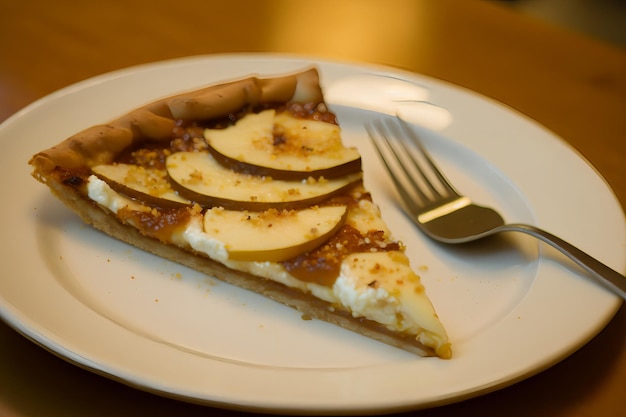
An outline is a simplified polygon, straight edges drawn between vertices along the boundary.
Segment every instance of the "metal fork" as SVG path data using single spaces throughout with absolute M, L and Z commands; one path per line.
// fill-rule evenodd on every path
M 521 224 L 506 224 L 500 214 L 493 209 L 477 205 L 456 190 L 437 167 L 414 130 L 400 117 L 374 121 L 366 125 L 366 129 L 378 154 L 391 177 L 404 204 L 407 213 L 413 221 L 426 235 L 435 240 L 450 244 L 469 242 L 502 232 L 517 231 L 533 236 L 552 246 L 568 257 L 592 276 L 622 298 L 626 299 L 626 277 L 617 272 L 569 243 L 550 233 L 531 225 Z

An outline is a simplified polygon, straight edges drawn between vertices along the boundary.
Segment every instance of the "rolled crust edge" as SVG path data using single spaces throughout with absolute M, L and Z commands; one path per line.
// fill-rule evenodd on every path
M 56 167 L 71 169 L 87 169 L 100 164 L 111 163 L 119 153 L 131 146 L 145 142 L 157 142 L 170 139 L 177 120 L 204 120 L 224 117 L 247 106 L 287 102 L 293 100 L 307 102 L 323 102 L 323 96 L 319 82 L 319 73 L 315 67 L 300 72 L 280 77 L 266 78 L 249 77 L 227 83 L 217 84 L 160 99 L 138 108 L 108 123 L 87 128 L 52 147 L 36 154 L 29 161 L 39 175 L 51 171 Z

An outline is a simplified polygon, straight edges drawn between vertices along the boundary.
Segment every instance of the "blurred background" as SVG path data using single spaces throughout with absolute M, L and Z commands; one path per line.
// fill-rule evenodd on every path
M 514 10 L 532 17 L 553 23 L 566 29 L 582 33 L 605 42 L 613 44 L 626 50 L 626 0 L 499 0 L 498 2 Z

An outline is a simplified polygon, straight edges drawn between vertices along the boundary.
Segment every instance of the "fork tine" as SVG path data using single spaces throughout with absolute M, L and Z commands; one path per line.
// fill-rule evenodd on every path
M 405 157 L 410 154 L 404 142 L 405 141 L 389 139 L 394 136 L 389 124 L 384 124 L 379 120 L 377 124 L 379 134 L 400 170 L 404 173 L 403 177 L 422 200 L 427 201 L 429 196 L 423 191 L 421 186 L 417 182 L 413 174 L 409 169 L 411 165 L 423 179 L 425 174 L 419 165 L 414 161 L 413 159 Z M 387 160 L 384 164 L 390 164 Z M 409 164 L 404 160 L 408 159 Z M 399 176 L 394 175 L 394 179 Z M 392 133 L 390 136 L 387 132 Z
M 453 196 L 458 197 L 460 194 L 445 176 L 432 159 L 429 152 L 428 152 L 420 138 L 413 129 L 409 126 L 407 122 L 400 117 L 397 117 L 398 125 L 405 134 L 400 136 L 408 137 L 418 149 L 431 170 L 439 181 L 444 190 L 447 192 L 448 196 Z M 431 189 L 442 197 L 446 197 L 435 189 L 431 182 L 427 181 Z M 419 168 L 423 175 L 425 176 L 421 168 Z
M 366 126 L 367 131 L 379 156 L 390 176 L 407 209 L 415 215 L 418 213 L 457 199 L 460 195 L 449 182 L 434 163 L 418 136 L 401 118 L 397 117 L 397 123 L 393 119 L 377 120 Z
M 408 136 L 414 143 L 432 170 L 433 170 L 432 162 L 429 160 L 428 155 L 424 153 L 425 149 L 419 140 L 413 135 L 408 135 L 400 129 L 407 128 L 409 126 L 401 126 L 388 119 L 387 126 L 393 137 L 398 139 L 394 141 L 396 145 L 403 152 L 397 152 L 395 147 L 391 145 L 391 141 L 387 140 L 395 155 L 401 168 L 406 175 L 407 179 L 418 193 L 424 202 L 432 199 L 432 197 L 441 198 L 445 197 L 433 183 L 428 175 L 416 158 L 411 156 L 413 154 L 407 145 L 405 138 Z M 429 194 L 425 193 L 420 185 L 415 179 L 414 174 L 418 174 L 427 189 Z M 440 179 L 440 174 L 435 177 Z M 409 167 L 414 170 L 410 172 Z
M 400 176 L 395 174 L 396 170 L 394 165 L 399 165 L 406 171 L 403 165 L 398 159 L 398 155 L 393 149 L 389 139 L 385 132 L 384 127 L 378 119 L 373 122 L 365 126 L 372 143 L 374 147 L 390 176 L 401 198 L 409 210 L 414 213 L 418 212 L 422 208 L 407 190 L 404 184 L 400 179 Z M 392 153 L 395 159 L 395 163 L 392 163 L 386 155 L 385 151 L 381 145 L 381 141 L 387 148 L 392 150 Z M 422 194 L 420 187 L 414 187 L 415 191 Z

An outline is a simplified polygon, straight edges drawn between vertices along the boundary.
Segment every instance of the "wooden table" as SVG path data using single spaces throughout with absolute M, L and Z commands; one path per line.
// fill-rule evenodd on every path
M 105 72 L 137 64 L 182 56 L 230 52 L 288 52 L 324 58 L 386 64 L 440 78 L 482 93 L 524 113 L 560 135 L 592 163 L 611 185 L 622 205 L 626 206 L 626 53 L 625 51 L 517 15 L 493 2 L 440 0 L 372 1 L 319 0 L 314 2 L 285 1 L 161 1 L 110 0 L 101 2 L 22 0 L 0 4 L 0 122 L 31 102 L 62 87 Z M 6 325 L 0 323 L 0 416 L 95 416 L 238 415 L 234 412 L 215 410 L 154 396 L 84 371 L 57 358 L 18 335 Z M 575 354 L 545 372 L 503 390 L 461 403 L 413 413 L 424 416 L 471 415 L 494 416 L 623 416 L 626 381 L 626 309 L 622 308 L 602 333 Z

